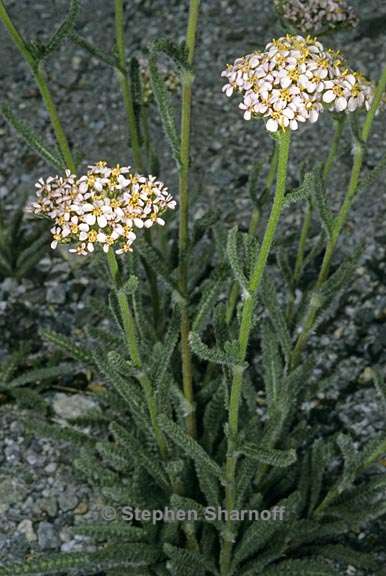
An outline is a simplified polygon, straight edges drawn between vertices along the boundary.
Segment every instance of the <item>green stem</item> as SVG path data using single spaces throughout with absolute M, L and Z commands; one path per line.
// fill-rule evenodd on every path
M 159 427 L 157 418 L 158 414 L 157 404 L 152 385 L 149 378 L 143 368 L 137 341 L 135 323 L 126 293 L 121 287 L 122 284 L 117 260 L 114 252 L 111 248 L 107 254 L 107 260 L 110 272 L 116 292 L 121 318 L 131 359 L 134 365 L 138 369 L 137 377 L 143 389 L 155 437 L 159 447 L 162 457 L 166 457 L 167 450 L 165 440 Z
M 74 174 L 76 173 L 76 167 L 70 148 L 67 138 L 65 134 L 58 114 L 57 109 L 47 84 L 43 68 L 40 66 L 34 71 L 34 75 L 49 115 L 55 134 L 58 146 L 61 152 L 66 165 L 70 171 Z
M 338 241 L 343 228 L 347 220 L 350 209 L 355 198 L 360 180 L 360 176 L 363 163 L 365 150 L 364 146 L 368 140 L 375 117 L 376 112 L 382 100 L 386 87 L 386 67 L 382 74 L 376 90 L 374 99 L 371 107 L 366 117 L 361 134 L 361 140 L 356 140 L 354 147 L 354 158 L 350 180 L 343 203 L 335 219 L 331 236 L 328 241 L 321 268 L 315 287 L 318 291 L 328 278 L 330 269 L 331 261 Z M 307 343 L 315 322 L 320 305 L 317 298 L 312 298 L 305 320 L 303 330 L 299 336 L 293 352 L 291 362 L 292 368 L 296 368 L 299 364 L 302 353 Z
M 183 73 L 182 82 L 181 138 L 181 163 L 179 173 L 179 201 L 180 205 L 179 216 L 179 285 L 185 301 L 181 308 L 181 322 L 180 326 L 181 336 L 181 350 L 183 385 L 184 395 L 190 405 L 194 406 L 194 399 L 191 354 L 189 343 L 190 324 L 188 302 L 188 260 L 187 255 L 189 243 L 189 228 L 188 224 L 189 210 L 189 186 L 190 152 L 191 112 L 193 75 L 189 73 Z M 186 43 L 189 64 L 193 63 L 199 12 L 200 0 L 190 0 L 189 14 L 186 38 Z M 192 436 L 196 436 L 196 419 L 193 410 L 186 418 L 187 429 Z
M 143 138 L 143 145 L 145 152 L 147 165 L 150 170 L 151 150 L 150 130 L 149 127 L 149 108 L 147 104 L 143 103 L 141 107 L 141 123 Z
M 29 65 L 32 71 L 39 89 L 48 113 L 54 130 L 58 146 L 61 152 L 66 165 L 72 173 L 76 173 L 76 168 L 67 138 L 62 127 L 54 100 L 48 87 L 44 71 L 42 65 L 38 63 L 26 44 L 22 36 L 14 25 L 6 10 L 3 0 L 0 0 L 0 18 L 3 22 L 16 46 L 25 60 Z
M 225 503 L 228 513 L 235 507 L 235 477 L 237 461 L 237 450 L 240 404 L 243 379 L 243 369 L 252 325 L 252 321 L 257 292 L 261 282 L 277 227 L 281 215 L 286 188 L 286 181 L 290 142 L 290 130 L 278 134 L 278 155 L 276 189 L 270 216 L 267 224 L 263 240 L 253 272 L 249 282 L 249 293 L 243 302 L 242 317 L 239 335 L 239 356 L 240 364 L 234 367 L 229 410 L 229 431 L 227 457 L 225 475 Z M 222 576 L 227 576 L 230 571 L 234 535 L 231 522 L 228 522 L 223 541 L 220 562 Z
M 287 315 L 289 322 L 292 322 L 294 311 L 294 306 L 295 298 L 294 291 L 299 281 L 303 269 L 306 247 L 309 234 L 311 229 L 313 212 L 313 206 L 311 202 L 309 202 L 306 211 L 301 232 L 293 277 L 293 289 L 290 298 Z M 346 120 L 346 115 L 339 115 L 335 120 L 335 129 L 333 141 L 326 160 L 323 167 L 322 174 L 323 181 L 326 182 L 336 159 Z
M 120 82 L 125 107 L 127 115 L 134 165 L 135 169 L 140 172 L 143 171 L 143 163 L 137 124 L 132 93 L 131 84 L 128 73 L 126 63 L 124 32 L 124 15 L 123 0 L 115 0 L 115 23 L 116 45 L 118 56 L 119 69 L 116 71 Z
M 295 268 L 293 277 L 294 285 L 296 285 L 300 277 L 303 266 L 306 247 L 306 245 L 310 230 L 312 222 L 312 217 L 313 211 L 311 202 L 308 202 L 308 204 L 302 228 L 300 237 L 298 250 L 295 264 Z
M 124 11 L 123 0 L 115 0 L 115 22 L 116 44 L 118 59 L 118 66 L 117 73 L 120 83 L 127 116 L 134 167 L 137 172 L 143 172 L 144 168 L 140 141 L 137 120 L 135 112 L 131 83 L 126 64 L 125 41 Z M 145 272 L 149 282 L 153 309 L 154 313 L 155 325 L 158 326 L 159 294 L 156 274 L 144 263 Z M 151 231 L 149 230 L 147 234 L 147 240 L 151 245 Z M 145 146 L 149 144 L 146 141 Z
M 248 344 L 255 301 L 255 297 L 261 281 L 280 216 L 282 210 L 286 184 L 287 169 L 290 141 L 290 131 L 288 130 L 279 135 L 279 145 L 276 188 L 274 200 L 269 220 L 268 221 L 263 240 L 258 256 L 255 268 L 249 282 L 249 296 L 245 299 L 243 308 L 239 339 L 240 351 L 240 358 L 244 360 L 246 353 Z
M 313 208 L 311 203 L 309 203 L 307 209 L 303 224 L 300 238 L 298 251 L 296 259 L 294 275 L 294 285 L 296 285 L 299 279 L 303 267 L 306 245 L 312 221 L 312 216 Z M 327 158 L 324 164 L 322 172 L 322 177 L 324 182 L 326 181 L 335 161 L 338 151 L 344 128 L 346 117 L 345 115 L 340 115 L 335 121 L 335 131 L 333 141 Z
M 329 151 L 329 153 L 324 165 L 322 173 L 323 181 L 326 181 L 330 173 L 336 159 L 339 149 L 340 144 L 344 129 L 346 120 L 346 115 L 340 115 L 335 119 L 335 131 L 333 141 Z
M 374 97 L 371 107 L 368 113 L 364 123 L 361 136 L 363 141 L 367 142 L 374 122 L 376 113 L 378 109 L 385 94 L 386 88 L 386 67 L 385 67 L 380 78 Z
M 343 227 L 346 222 L 348 214 L 357 190 L 364 156 L 364 150 L 361 143 L 357 142 L 355 145 L 353 166 L 349 185 L 342 205 L 335 220 L 331 236 L 328 241 L 319 275 L 315 287 L 316 290 L 320 289 L 328 277 L 332 258 L 335 248 Z M 291 363 L 293 369 L 298 366 L 302 352 L 308 340 L 313 328 L 317 315 L 320 306 L 317 298 L 312 305 L 312 298 L 304 323 L 303 330 L 297 340 L 292 356 Z
M 240 295 L 240 288 L 239 283 L 236 281 L 232 283 L 226 307 L 226 323 L 229 325 L 233 317 L 235 307 Z M 274 151 L 271 157 L 269 170 L 265 180 L 263 193 L 260 198 L 260 202 L 271 189 L 274 182 L 276 172 L 278 155 L 278 147 L 275 145 Z M 251 238 L 255 237 L 257 233 L 257 228 L 261 215 L 261 209 L 259 205 L 256 205 L 253 209 L 249 226 L 248 233 Z
M 23 38 L 14 25 L 8 14 L 4 4 L 3 0 L 0 0 L 0 19 L 2 20 L 14 42 L 14 43 L 20 52 L 31 68 L 34 68 L 36 65 L 35 59 L 30 51 Z

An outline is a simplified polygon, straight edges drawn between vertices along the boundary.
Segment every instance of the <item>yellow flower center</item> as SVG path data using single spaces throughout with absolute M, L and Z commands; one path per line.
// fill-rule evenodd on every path
M 123 234 L 125 237 L 129 237 L 130 232 L 131 234 L 132 228 L 128 226 L 127 227 L 126 225 L 123 229 Z
M 318 61 L 318 63 L 319 67 L 323 69 L 327 69 L 329 67 L 329 63 L 328 59 L 324 58 L 320 58 Z
M 118 163 L 115 168 L 112 170 L 111 175 L 113 179 L 117 178 L 120 174 L 120 166 Z
M 275 56 L 275 59 L 276 63 L 280 66 L 284 64 L 286 59 L 283 55 L 279 54 Z
M 282 89 L 280 93 L 280 98 L 286 102 L 289 102 L 292 98 L 291 94 L 289 90 L 290 89 Z
M 293 70 L 288 73 L 289 78 L 293 81 L 296 82 L 300 79 L 299 78 L 300 74 L 299 73 L 297 70 Z
M 338 97 L 340 97 L 344 95 L 344 91 L 342 87 L 338 86 L 334 86 L 333 89 L 332 88 L 334 94 Z

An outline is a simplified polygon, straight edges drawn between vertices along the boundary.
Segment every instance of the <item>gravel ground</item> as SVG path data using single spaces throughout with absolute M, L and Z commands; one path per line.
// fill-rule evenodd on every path
M 197 196 L 194 212 L 198 213 L 200 206 L 221 206 L 228 223 L 246 221 L 250 207 L 244 185 L 251 163 L 270 156 L 271 140 L 259 124 L 244 122 L 236 104 L 222 97 L 220 74 L 225 64 L 263 44 L 280 32 L 268 0 L 217 0 L 203 3 L 198 43 L 194 109 L 193 154 L 194 185 Z M 383 364 L 386 341 L 385 232 L 386 189 L 382 180 L 358 200 L 354 208 L 343 249 L 349 250 L 360 240 L 366 240 L 366 249 L 354 284 L 333 320 L 327 324 L 322 338 L 314 338 L 313 344 L 320 354 L 320 373 L 325 374 L 334 366 L 337 374 L 314 403 L 326 427 L 338 426 L 351 432 L 361 442 L 385 426 L 378 396 L 367 381 L 366 367 Z M 73 474 L 71 469 L 72 453 L 67 447 L 26 436 L 16 413 L 8 405 L 0 408 L 0 560 L 18 558 L 37 550 L 70 550 L 88 544 L 71 536 L 69 526 L 97 510 L 98 500 Z M 47 64 L 47 72 L 66 132 L 83 165 L 103 158 L 112 162 L 127 163 L 128 150 L 124 111 L 113 71 L 88 56 L 76 46 L 66 44 Z M 17 282 L 8 279 L 0 283 L 0 326 L 3 336 L 0 346 L 0 356 L 5 356 L 16 340 L 31 338 L 39 324 L 67 327 L 83 321 L 84 301 L 90 294 L 89 270 L 72 261 L 47 256 L 40 263 L 33 278 Z M 343 48 L 354 66 L 375 80 L 386 58 L 385 28 L 386 4 L 379 0 L 356 3 L 362 22 L 358 30 L 327 39 L 329 44 Z M 0 75 L 3 97 L 52 144 L 53 140 L 47 116 L 29 71 L 0 26 Z M 128 3 L 127 24 L 127 44 L 131 53 L 139 54 L 162 33 L 182 40 L 186 21 L 186 2 L 175 0 L 135 0 Z M 23 144 L 0 117 L 0 199 L 4 206 L 11 207 L 22 194 L 31 193 L 36 178 L 50 174 L 48 167 Z M 65 11 L 66 2 L 62 0 L 31 3 L 27 0 L 7 0 L 9 11 L 28 40 L 47 38 Z M 113 4 L 98 0 L 83 0 L 78 30 L 98 46 L 111 47 L 113 42 Z M 324 158 L 333 126 L 326 113 L 317 125 L 294 138 L 289 177 L 297 182 L 299 161 Z M 160 131 L 158 119 L 153 115 L 152 131 L 161 153 L 162 175 L 173 192 L 176 182 L 175 171 Z M 384 116 L 378 116 L 369 149 L 366 167 L 371 168 L 384 151 L 386 143 Z M 350 167 L 350 154 L 345 154 L 332 175 L 330 190 L 332 204 L 341 195 Z M 297 229 L 303 211 L 296 205 L 286 216 L 286 226 Z M 13 322 L 23 316 L 23 322 Z

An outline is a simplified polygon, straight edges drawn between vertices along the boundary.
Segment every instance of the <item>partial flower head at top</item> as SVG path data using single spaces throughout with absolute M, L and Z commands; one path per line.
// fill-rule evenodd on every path
M 154 100 L 154 96 L 152 86 L 149 70 L 149 63 L 145 59 L 141 58 L 138 60 L 142 92 L 142 97 L 144 105 L 149 105 Z M 173 71 L 168 69 L 160 63 L 160 73 L 163 80 L 168 91 L 172 94 L 177 92 L 179 85 L 178 75 Z
M 297 130 L 300 123 L 315 123 L 325 107 L 336 112 L 353 111 L 363 106 L 370 107 L 375 87 L 360 74 L 351 70 L 339 52 L 325 49 L 316 38 L 288 35 L 268 43 L 263 52 L 258 51 L 238 59 L 221 74 L 228 80 L 223 89 L 227 97 L 237 93 L 243 95 L 243 101 L 239 106 L 244 112 L 244 117 L 247 121 L 254 117 L 264 117 L 267 130 L 271 132 L 288 129 Z
M 279 14 L 284 21 L 290 28 L 294 28 L 300 32 L 318 34 L 342 27 L 355 27 L 358 22 L 358 18 L 354 11 L 346 0 L 274 0 L 275 6 Z
M 117 254 L 132 251 L 132 245 L 136 237 L 136 229 L 149 228 L 155 224 L 165 225 L 162 216 L 166 209 L 174 209 L 176 204 L 164 184 L 151 176 L 145 177 L 132 172 L 129 167 L 121 167 L 109 168 L 105 162 L 101 162 L 89 167 L 88 173 L 78 179 L 67 170 L 65 177 L 50 177 L 45 180 L 40 179 L 36 185 L 37 200 L 30 205 L 30 210 L 36 215 L 42 215 L 53 221 L 51 246 L 54 250 L 58 244 L 70 244 L 69 251 L 81 255 L 92 253 L 98 244 L 107 253 L 111 247 Z

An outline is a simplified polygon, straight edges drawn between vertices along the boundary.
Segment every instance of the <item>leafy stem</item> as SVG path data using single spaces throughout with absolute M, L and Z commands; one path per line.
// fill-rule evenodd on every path
M 311 201 L 309 201 L 307 207 L 301 231 L 298 248 L 297 252 L 293 277 L 293 288 L 288 308 L 288 316 L 290 322 L 293 316 L 294 302 L 294 291 L 299 281 L 303 268 L 307 242 L 311 228 L 313 212 L 313 206 Z M 333 141 L 326 160 L 323 167 L 322 173 L 323 181 L 326 181 L 330 173 L 336 159 L 344 129 L 347 116 L 339 114 L 335 119 L 335 129 Z
M 158 445 L 162 456 L 166 457 L 166 443 L 157 421 L 158 413 L 156 400 L 150 380 L 143 368 L 137 340 L 135 323 L 126 292 L 122 289 L 119 268 L 117 260 L 113 250 L 110 249 L 107 254 L 107 261 L 114 287 L 115 287 L 118 304 L 122 323 L 131 359 L 135 367 L 138 371 L 137 378 L 143 389 L 154 433 Z
M 116 44 L 118 56 L 118 62 L 117 73 L 120 83 L 127 115 L 133 156 L 134 164 L 137 171 L 143 171 L 143 163 L 140 143 L 132 93 L 131 84 L 127 70 L 126 61 L 124 35 L 124 17 L 123 0 L 115 0 L 115 22 Z
M 184 395 L 191 406 L 194 401 L 191 354 L 189 342 L 190 323 L 188 305 L 188 260 L 187 256 L 189 244 L 189 226 L 188 222 L 189 212 L 189 181 L 190 159 L 190 142 L 192 95 L 193 75 L 185 70 L 182 75 L 182 99 L 181 122 L 180 149 L 179 192 L 180 209 L 179 214 L 179 285 L 185 300 L 181 307 L 181 349 Z M 188 24 L 186 38 L 187 58 L 189 66 L 193 63 L 199 12 L 200 0 L 190 0 Z M 194 412 L 190 412 L 186 417 L 188 431 L 192 436 L 196 436 L 196 420 Z
M 244 301 L 239 336 L 239 357 L 240 365 L 234 367 L 230 400 L 228 430 L 228 450 L 225 474 L 226 479 L 225 498 L 228 517 L 235 504 L 235 476 L 237 460 L 236 446 L 239 426 L 239 415 L 243 376 L 243 367 L 246 355 L 252 324 L 253 315 L 257 292 L 260 286 L 283 206 L 286 188 L 287 169 L 290 145 L 290 129 L 278 134 L 278 155 L 276 187 L 274 200 L 262 243 L 253 272 L 249 281 L 248 294 Z M 229 524 L 222 545 L 220 565 L 222 576 L 229 574 L 233 544 L 233 537 L 231 528 Z
M 365 147 L 367 143 L 375 117 L 376 112 L 380 104 L 386 88 L 386 68 L 385 68 L 379 81 L 371 107 L 367 114 L 361 133 L 360 138 L 354 136 L 355 140 L 354 147 L 354 157 L 350 180 L 345 196 L 344 200 L 334 222 L 331 236 L 328 241 L 323 260 L 315 288 L 319 290 L 328 278 L 332 259 L 336 246 L 343 228 L 347 220 L 349 212 L 356 195 L 360 181 L 360 176 L 365 154 Z M 315 322 L 318 311 L 318 307 L 310 305 L 305 319 L 302 333 L 298 337 L 293 353 L 291 363 L 292 367 L 296 368 L 299 364 L 302 352 L 307 343 Z
M 77 171 L 67 138 L 64 132 L 57 110 L 55 103 L 53 99 L 47 83 L 42 63 L 39 63 L 32 53 L 19 31 L 17 30 L 7 12 L 3 0 L 0 0 L 0 18 L 3 22 L 16 46 L 30 67 L 32 71 L 39 89 L 51 121 L 55 134 L 58 146 L 61 152 L 64 161 L 68 168 L 73 174 Z
M 278 156 L 278 147 L 276 142 L 275 147 L 271 157 L 269 169 L 265 179 L 264 188 L 263 192 L 257 205 L 254 206 L 252 213 L 248 230 L 248 233 L 251 238 L 255 237 L 257 232 L 257 228 L 261 215 L 261 207 L 260 205 L 266 194 L 270 193 L 275 179 Z M 231 287 L 226 309 L 226 323 L 229 325 L 233 317 L 235 307 L 240 295 L 240 286 L 238 282 L 234 281 Z

